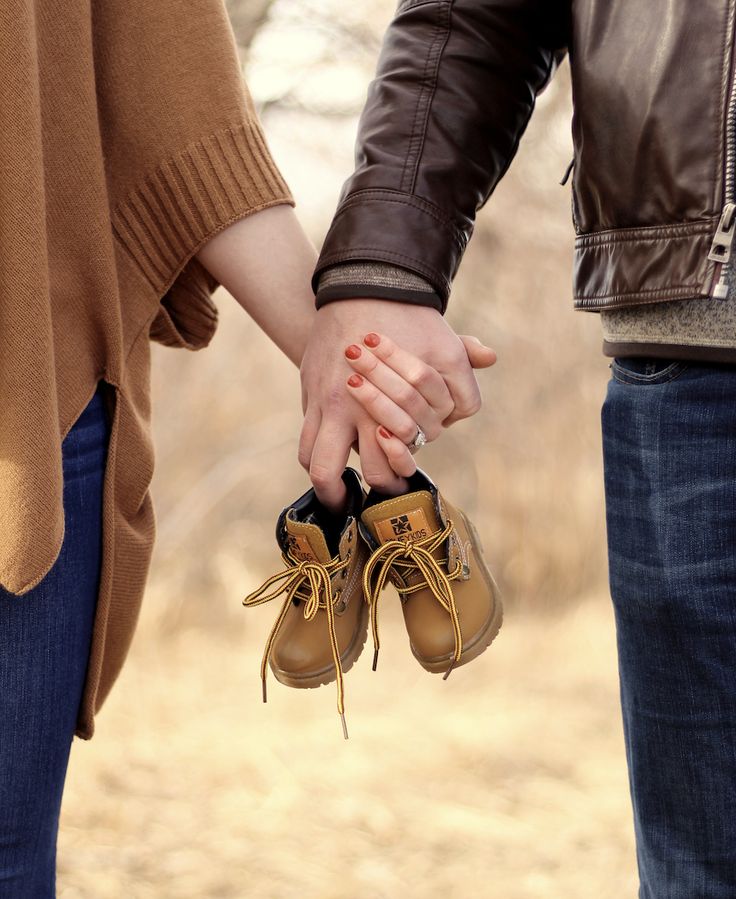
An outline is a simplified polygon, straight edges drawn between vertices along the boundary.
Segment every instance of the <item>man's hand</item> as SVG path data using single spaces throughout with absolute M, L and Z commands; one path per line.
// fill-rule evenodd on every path
M 341 476 L 352 448 L 357 442 L 363 475 L 369 485 L 385 493 L 399 493 L 406 489 L 406 482 L 394 473 L 376 435 L 376 420 L 348 391 L 345 384 L 351 370 L 345 357 L 345 348 L 371 332 L 386 335 L 394 346 L 407 351 L 423 363 L 402 375 L 409 388 L 400 405 L 407 411 L 418 407 L 417 395 L 433 394 L 435 409 L 445 405 L 440 414 L 444 425 L 473 415 L 480 408 L 481 398 L 470 359 L 476 354 L 478 368 L 495 362 L 494 352 L 469 338 L 462 339 L 456 335 L 439 312 L 433 309 L 394 301 L 370 299 L 352 299 L 327 304 L 318 311 L 301 365 L 303 407 L 305 414 L 299 449 L 299 462 L 307 469 L 320 502 L 338 512 L 345 501 L 345 489 Z

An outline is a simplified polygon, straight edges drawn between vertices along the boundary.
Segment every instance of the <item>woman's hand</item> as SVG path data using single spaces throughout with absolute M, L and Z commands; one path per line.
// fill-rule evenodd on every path
M 416 438 L 418 426 L 423 432 L 428 442 L 437 438 L 444 428 L 476 411 L 458 411 L 443 377 L 432 367 L 385 335 L 370 332 L 364 336 L 362 346 L 351 344 L 345 350 L 345 357 L 355 372 L 347 380 L 349 391 L 376 423 L 376 439 L 395 474 L 406 478 L 416 471 L 416 461 L 407 446 Z M 496 361 L 496 352 L 474 337 L 462 335 L 460 339 L 464 345 L 471 367 L 475 369 L 491 367 Z
M 437 309 L 390 300 L 352 298 L 348 301 L 327 303 L 317 311 L 301 364 L 302 396 L 305 415 L 299 447 L 299 460 L 308 471 L 318 497 L 323 504 L 334 512 L 342 511 L 345 499 L 345 485 L 341 477 L 351 449 L 357 438 L 364 480 L 372 487 L 386 493 L 398 494 L 406 490 L 406 482 L 394 473 L 376 437 L 377 424 L 345 387 L 347 365 L 344 350 L 356 337 L 373 331 L 388 336 L 436 370 L 443 378 L 456 406 L 455 415 L 471 415 L 480 407 L 480 392 L 463 343 Z
M 289 206 L 278 206 L 239 220 L 214 236 L 196 253 L 199 260 L 301 370 L 304 418 L 299 447 L 299 461 L 307 469 L 321 502 L 338 512 L 346 499 L 342 474 L 352 446 L 359 448 L 364 477 L 369 486 L 394 494 L 406 489 L 404 477 L 396 472 L 416 469 L 405 445 L 398 437 L 387 438 L 376 430 L 378 425 L 399 430 L 409 443 L 416 434 L 415 426 L 409 436 L 406 418 L 397 421 L 395 407 L 389 415 L 385 406 L 388 424 L 368 413 L 361 399 L 367 397 L 367 391 L 345 389 L 346 361 L 343 349 L 358 335 L 377 331 L 384 346 L 374 348 L 377 358 L 386 364 L 383 381 L 388 399 L 414 419 L 432 440 L 443 426 L 478 411 L 481 396 L 472 370 L 492 364 L 495 354 L 471 338 L 459 338 L 436 309 L 389 300 L 361 299 L 331 303 L 316 312 L 310 282 L 317 254 Z M 397 355 L 392 362 L 382 359 L 390 339 L 408 353 L 401 358 L 415 366 L 404 370 Z M 390 384 L 385 379 L 391 369 L 396 377 Z M 381 377 L 376 370 L 365 381 Z M 410 378 L 407 386 L 402 371 Z

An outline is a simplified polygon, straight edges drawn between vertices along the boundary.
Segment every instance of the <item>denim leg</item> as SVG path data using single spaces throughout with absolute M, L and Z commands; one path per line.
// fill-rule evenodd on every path
M 0 590 L 0 898 L 5 899 L 48 899 L 55 895 L 55 864 L 58 823 L 64 780 L 87 667 L 98 588 L 101 556 L 101 525 L 102 491 L 109 427 L 100 390 L 94 397 L 63 443 L 65 537 L 59 558 L 42 583 L 21 597 Z
M 732 899 L 736 894 L 736 367 L 679 363 L 626 366 L 627 359 L 615 364 L 602 413 L 610 584 L 616 619 L 622 708 L 637 846 L 641 899 Z

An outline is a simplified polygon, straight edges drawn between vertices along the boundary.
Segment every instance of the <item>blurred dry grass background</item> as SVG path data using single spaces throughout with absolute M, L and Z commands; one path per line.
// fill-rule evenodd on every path
M 634 856 L 618 705 L 613 627 L 607 596 L 599 414 L 608 374 L 595 315 L 573 312 L 570 297 L 572 233 L 569 190 L 557 185 L 571 154 L 569 80 L 563 69 L 542 97 L 514 165 L 482 213 L 453 294 L 448 318 L 460 333 L 476 333 L 497 349 L 499 363 L 481 376 L 485 409 L 422 452 L 422 463 L 450 497 L 474 517 L 506 598 L 507 621 L 491 653 L 443 683 L 421 671 L 409 656 L 395 608 L 384 618 L 386 653 L 375 676 L 364 659 L 347 680 L 351 742 L 341 741 L 331 688 L 299 693 L 274 685 L 268 707 L 259 704 L 258 663 L 271 612 L 244 612 L 239 600 L 280 562 L 272 537 L 279 508 L 309 486 L 295 459 L 300 419 L 298 375 L 224 292 L 220 294 L 221 326 L 211 348 L 197 356 L 155 348 L 155 401 L 158 465 L 154 487 L 160 535 L 142 621 L 129 664 L 101 716 L 93 743 L 75 744 L 60 837 L 59 896 L 91 897 L 351 897 L 492 897 L 496 899 L 622 897 L 635 895 Z M 342 181 L 351 169 L 355 123 L 381 34 L 393 10 L 391 1 L 231 0 L 229 8 L 243 51 L 246 75 L 262 111 L 271 146 L 298 199 L 298 212 L 317 244 L 328 225 Z

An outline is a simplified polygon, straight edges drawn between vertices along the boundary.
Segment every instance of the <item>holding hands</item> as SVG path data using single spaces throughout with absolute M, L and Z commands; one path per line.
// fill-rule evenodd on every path
M 476 413 L 481 405 L 480 393 L 473 369 L 490 367 L 496 360 L 496 353 L 473 337 L 456 335 L 437 310 L 395 302 L 369 299 L 338 302 L 327 305 L 318 312 L 302 363 L 302 395 L 305 418 L 299 448 L 299 461 L 307 469 L 321 503 L 337 512 L 344 501 L 344 484 L 341 476 L 352 447 L 360 453 L 364 479 L 370 486 L 388 494 L 405 492 L 406 480 L 417 469 L 410 447 L 420 431 L 427 441 L 435 440 L 446 426 Z M 361 330 L 362 323 L 372 322 L 374 329 Z M 360 343 L 350 341 L 348 335 L 356 336 L 360 335 Z
M 337 513 L 347 497 L 342 476 L 352 447 L 359 451 L 363 476 L 370 486 L 386 494 L 402 494 L 416 466 L 407 447 L 421 430 L 428 440 L 434 440 L 450 424 L 473 415 L 482 405 L 474 369 L 490 367 L 496 360 L 496 353 L 473 337 L 458 336 L 435 308 L 391 300 L 369 298 L 334 301 L 315 311 L 310 279 L 317 255 L 289 206 L 278 206 L 239 220 L 212 238 L 196 253 L 200 262 L 231 293 L 256 322 L 295 364 L 300 365 L 304 418 L 299 447 L 299 461 L 309 474 L 320 502 Z

